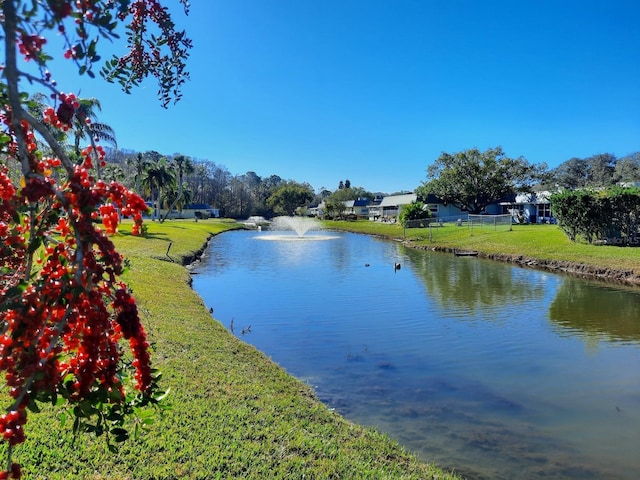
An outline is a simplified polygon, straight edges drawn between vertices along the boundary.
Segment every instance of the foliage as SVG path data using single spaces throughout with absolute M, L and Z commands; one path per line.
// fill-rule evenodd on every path
M 633 182 L 640 181 L 640 152 L 636 152 L 636 153 L 626 156 L 617 160 L 615 167 L 615 179 L 619 182 Z
M 328 199 L 342 202 L 343 201 L 356 200 L 362 198 L 362 199 L 366 198 L 369 199 L 373 198 L 373 194 L 362 187 L 346 187 L 340 188 L 333 192 L 328 196 Z
M 552 195 L 551 199 L 552 209 L 560 227 L 573 242 L 582 237 L 589 243 L 596 241 L 626 245 L 637 244 L 638 240 L 640 224 L 640 189 L 613 187 L 604 191 L 583 190 L 565 191 Z
M 340 181 L 338 189 L 333 192 L 325 192 L 327 195 L 323 195 L 321 189 L 320 201 L 324 202 L 324 216 L 329 219 L 342 218 L 347 208 L 344 202 L 353 200 L 364 199 L 369 199 L 373 198 L 373 194 L 362 187 L 351 187 L 351 181 L 347 180 L 344 182 Z
M 0 477 L 20 477 L 20 466 L 12 462 L 14 447 L 24 441 L 28 411 L 38 412 L 45 403 L 69 405 L 74 418 L 73 431 L 105 435 L 110 446 L 127 438 L 124 419 L 148 404 L 156 404 L 161 395 L 150 363 L 149 346 L 133 295 L 121 278 L 126 265 L 108 235 L 116 233 L 121 214 L 133 217 L 132 234 L 142 233 L 142 214 L 147 208 L 142 198 L 115 182 L 107 184 L 100 176 L 100 169 L 105 166 L 105 150 L 96 143 L 97 130 L 89 138 L 89 145 L 80 151 L 79 165 L 73 161 L 63 142 L 75 127 L 78 138 L 89 132 L 89 103 L 59 89 L 47 67 L 52 58 L 45 50 L 48 35 L 60 35 L 64 45 L 64 57 L 74 63 L 79 73 L 93 76 L 93 66 L 100 58 L 97 49 L 98 37 L 116 38 L 115 27 L 127 19 L 128 54 L 110 61 L 102 72 L 111 80 L 120 81 L 126 91 L 150 74 L 158 79 L 160 100 L 166 105 L 185 79 L 184 62 L 190 42 L 182 32 L 176 32 L 169 13 L 156 0 L 140 0 L 132 2 L 78 1 L 74 3 L 56 0 L 38 1 L 6 0 L 2 3 L 4 44 L 6 55 L 0 91 L 0 119 L 4 128 L 0 134 L 0 231 L 3 241 L 0 250 L 0 368 L 4 373 L 8 392 L 6 413 L 0 417 L 0 434 L 8 444 L 6 469 Z M 47 90 L 52 105 L 37 105 L 20 87 L 25 82 Z M 119 340 L 127 340 L 131 352 L 125 355 Z M 103 229 L 95 224 L 101 218 Z
M 546 165 L 532 165 L 522 157 L 514 159 L 506 157 L 500 146 L 481 152 L 475 148 L 453 154 L 442 153 L 438 159 L 427 168 L 428 180 L 416 190 L 418 195 L 423 201 L 431 193 L 443 201 L 453 204 L 462 210 L 475 214 L 481 213 L 486 206 L 501 199 L 506 195 L 530 190 L 533 183 L 541 178 L 546 169 Z
M 324 212 L 325 217 L 329 219 L 342 218 L 346 210 L 346 206 L 343 201 L 338 198 L 330 196 L 324 200 Z
M 407 223 L 413 220 L 418 220 L 428 218 L 431 216 L 431 212 L 425 208 L 425 203 L 418 201 L 402 206 L 399 216 L 399 220 L 402 225 L 407 225 Z
M 550 199 L 554 216 L 557 220 L 560 227 L 573 242 L 581 235 L 590 243 L 597 237 L 598 231 L 598 226 L 603 223 L 604 212 L 593 191 L 585 190 L 568 190 L 552 195 Z
M 610 234 L 620 239 L 623 244 L 633 244 L 637 246 L 640 233 L 640 188 L 629 188 L 613 187 L 608 190 L 608 195 L 611 213 L 610 226 Z
M 612 186 L 618 179 L 621 171 L 617 169 L 617 161 L 615 156 L 611 154 L 606 153 L 594 155 L 590 157 L 582 159 L 574 157 L 564 162 L 557 167 L 550 173 L 551 179 L 550 183 L 558 187 L 570 189 L 583 188 L 598 188 Z
M 80 144 L 81 140 L 87 137 L 92 137 L 95 141 L 106 142 L 117 148 L 117 142 L 115 132 L 111 126 L 97 121 L 96 110 L 101 110 L 101 104 L 99 100 L 95 98 L 84 99 L 82 98 L 78 100 L 79 106 L 76 110 L 73 121 L 74 139 L 74 151 L 78 156 L 80 153 Z
M 310 185 L 299 183 L 292 181 L 287 181 L 282 184 L 271 194 L 267 200 L 267 205 L 274 210 L 275 213 L 287 215 L 293 215 L 296 210 L 300 207 L 306 206 L 313 200 L 314 196 L 313 191 Z
M 164 192 L 164 200 L 163 204 L 167 205 L 167 212 L 161 221 L 167 220 L 166 219 L 171 212 L 177 205 L 182 213 L 184 205 L 190 203 L 192 196 L 190 190 L 185 188 L 183 180 L 185 175 L 188 174 L 193 173 L 194 167 L 190 159 L 182 155 L 177 155 L 170 163 L 175 172 L 174 177 L 176 181 L 178 189 Z M 174 185 L 170 185 L 172 188 Z
M 161 199 L 167 199 L 164 193 L 168 190 L 172 189 L 176 182 L 174 173 L 165 158 L 160 159 L 149 163 L 142 178 L 141 183 L 146 192 L 150 193 L 152 204 L 158 208 Z M 154 218 L 158 217 L 159 213 L 156 208 L 154 211 Z

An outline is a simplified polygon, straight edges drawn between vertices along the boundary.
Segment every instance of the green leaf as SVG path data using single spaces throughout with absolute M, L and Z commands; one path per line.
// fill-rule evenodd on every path
M 156 401 L 160 402 L 166 398 L 169 394 L 170 392 L 170 388 L 169 388 L 164 392 L 158 392 L 154 393 L 153 397 Z
M 29 410 L 30 411 L 34 413 L 40 413 L 41 411 L 37 403 L 32 399 L 31 399 L 28 404 L 27 407 Z

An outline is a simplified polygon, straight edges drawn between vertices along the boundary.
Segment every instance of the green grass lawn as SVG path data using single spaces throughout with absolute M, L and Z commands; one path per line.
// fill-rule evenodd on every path
M 571 242 L 558 226 L 546 224 L 536 225 L 513 225 L 512 230 L 499 229 L 495 230 L 491 227 L 474 228 L 473 233 L 467 225 L 459 227 L 453 224 L 446 224 L 442 227 L 405 229 L 401 225 L 364 221 L 351 222 L 345 221 L 324 221 L 324 227 L 405 240 L 415 246 L 440 249 L 476 250 L 487 256 L 505 255 L 526 257 L 536 259 L 575 263 L 603 269 L 612 269 L 626 271 L 633 271 L 636 275 L 640 274 L 640 248 L 593 245 Z
M 208 220 L 199 222 L 170 220 L 164 223 L 148 222 L 148 236 L 144 238 L 129 236 L 127 224 L 113 238 L 119 250 L 131 262 L 126 278 L 136 296 L 150 340 L 154 345 L 153 364 L 163 372 L 162 387 L 170 389 L 169 400 L 173 408 L 156 416 L 156 421 L 141 438 L 123 443 L 118 454 L 111 454 L 102 438 L 72 436 L 70 422 L 62 426 L 58 420 L 59 411 L 49 410 L 31 416 L 26 428 L 27 442 L 16 449 L 15 459 L 24 465 L 24 479 L 220 479 L 235 478 L 262 479 L 403 479 L 456 478 L 420 461 L 383 434 L 351 423 L 318 401 L 310 387 L 292 377 L 263 354 L 235 337 L 213 318 L 200 298 L 189 286 L 189 273 L 180 260 L 191 257 L 204 246 L 209 236 L 238 226 L 231 222 Z

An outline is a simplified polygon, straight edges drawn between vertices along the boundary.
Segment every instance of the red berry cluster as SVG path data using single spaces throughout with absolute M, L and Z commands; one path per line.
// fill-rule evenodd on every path
M 156 0 L 44 0 L 25 3 L 17 0 L 0 0 L 5 35 L 1 40 L 6 50 L 14 48 L 19 55 L 8 55 L 0 70 L 7 85 L 0 98 L 0 308 L 0 372 L 4 375 L 6 411 L 0 418 L 0 440 L 14 446 L 24 441 L 28 407 L 61 398 L 72 404 L 89 402 L 101 420 L 106 422 L 106 405 L 114 401 L 121 412 L 135 411 L 135 407 L 152 403 L 157 384 L 151 373 L 149 346 L 134 298 L 120 279 L 123 272 L 123 259 L 108 236 L 118 230 L 119 214 L 134 218 L 133 235 L 142 233 L 142 214 L 147 208 L 142 198 L 116 183 L 107 184 L 95 179 L 92 173 L 105 165 L 105 151 L 94 143 L 82 151 L 82 164 L 74 164 L 59 141 L 77 121 L 89 121 L 79 112 L 80 104 L 74 94 L 60 94 L 47 67 L 51 58 L 43 52 L 48 34 L 61 35 L 63 56 L 74 61 L 81 73 L 93 76 L 92 65 L 101 58 L 96 49 L 98 37 L 117 38 L 115 31 L 118 22 L 130 16 L 131 22 L 125 28 L 130 54 L 100 70 L 108 79 L 120 82 L 125 91 L 151 73 L 158 78 L 161 99 L 165 107 L 170 97 L 179 98 L 180 85 L 188 75 L 184 70 L 190 41 L 183 32 L 177 32 L 169 12 Z M 33 118 L 33 102 L 16 93 L 25 90 L 20 83 L 27 80 L 50 91 L 53 105 L 43 110 L 42 118 Z M 21 477 L 21 467 L 11 461 L 12 448 L 7 449 L 6 471 L 0 473 L 0 479 Z M 120 342 L 126 340 L 133 356 L 132 366 L 121 360 Z M 37 68 L 22 69 L 19 62 L 37 61 Z M 88 27 L 97 29 L 96 39 L 89 39 Z M 102 215 L 104 228 L 95 222 Z M 130 388 L 143 393 L 130 396 Z M 186 11 L 187 0 L 180 0 Z
M 0 480 L 11 479 L 18 479 L 22 478 L 22 473 L 20 465 L 16 463 L 12 463 L 10 467 L 9 471 L 6 471 L 0 472 Z
M 46 38 L 36 35 L 30 35 L 25 32 L 21 32 L 20 39 L 18 45 L 20 53 L 24 56 L 25 60 L 28 61 L 37 57 L 42 52 L 42 48 L 45 43 L 46 45 Z
M 107 204 L 99 207 L 101 218 L 102 216 L 102 222 L 108 234 L 115 234 L 120 220 L 119 214 L 117 210 L 113 204 Z
M 43 113 L 43 122 L 65 132 L 71 128 L 73 120 L 80 105 L 75 94 L 71 93 L 69 94 L 61 93 L 53 96 L 61 101 L 60 102 L 56 110 L 52 107 L 47 107 Z
M 0 417 L 0 429 L 5 440 L 7 440 L 11 445 L 15 445 L 24 441 L 25 437 L 24 435 L 23 426 L 26 422 L 26 414 L 24 410 L 12 410 Z
M 46 0 L 49 7 L 54 14 L 57 19 L 64 19 L 72 13 L 72 9 L 71 2 L 63 0 Z
M 105 161 L 106 153 L 103 147 L 99 145 L 95 146 L 90 145 L 81 151 L 81 155 L 84 161 L 83 166 L 88 169 L 93 168 L 93 158 L 97 159 L 100 166 L 103 167 L 106 165 Z
M 95 161 L 104 166 L 105 151 L 101 146 L 90 146 L 82 151 L 83 164 L 68 167 L 58 158 L 42 157 L 30 124 L 23 120 L 19 125 L 29 162 L 22 181 L 18 184 L 11 180 L 6 166 L 0 165 L 0 270 L 0 326 L 0 364 L 11 401 L 6 414 L 0 417 L 0 437 L 13 446 L 25 441 L 24 427 L 27 421 L 27 407 L 35 401 L 61 396 L 73 403 L 100 397 L 99 392 L 111 401 L 128 402 L 122 381 L 124 368 L 118 343 L 122 337 L 128 341 L 133 357 L 133 387 L 150 396 L 154 383 L 151 373 L 149 346 L 135 301 L 119 278 L 123 271 L 123 259 L 107 235 L 116 232 L 119 219 L 118 210 L 137 219 L 133 234 L 138 233 L 146 206 L 142 198 L 117 183 L 106 184 L 95 179 L 91 172 Z M 78 105 L 74 95 L 59 95 L 58 100 L 70 111 L 46 109 L 44 119 L 50 127 L 64 131 Z M 18 137 L 12 129 L 10 110 L 4 109 L 0 114 L 9 136 L 2 146 L 9 161 L 18 159 Z M 19 478 L 20 471 L 18 467 L 0 474 L 6 478 Z M 105 231 L 94 224 L 97 215 L 102 214 Z M 36 269 L 29 267 L 34 261 L 40 264 Z M 33 255 L 40 251 L 38 261 Z

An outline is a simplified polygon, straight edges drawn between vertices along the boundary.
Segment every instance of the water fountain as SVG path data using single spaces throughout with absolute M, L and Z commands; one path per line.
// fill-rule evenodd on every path
M 306 241 L 335 239 L 339 237 L 323 234 L 309 234 L 310 231 L 317 231 L 322 229 L 322 225 L 317 219 L 309 217 L 287 216 L 281 216 L 273 219 L 270 224 L 269 231 L 255 238 L 263 240 L 294 241 Z M 292 232 L 290 233 L 281 233 L 283 232 Z

